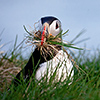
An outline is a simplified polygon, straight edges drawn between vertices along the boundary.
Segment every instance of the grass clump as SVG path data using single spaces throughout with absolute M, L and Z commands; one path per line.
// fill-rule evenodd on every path
M 7 88 L 8 88 L 11 83 L 12 79 L 19 73 L 17 72 L 20 72 L 22 67 L 24 67 L 26 63 L 26 60 L 24 60 L 21 52 L 22 52 L 22 47 L 23 49 L 22 45 L 23 41 L 18 45 L 17 44 L 17 38 L 19 37 L 16 36 L 15 42 L 13 46 L 12 45 L 12 49 L 11 47 L 7 52 L 4 52 L 0 53 L 0 91 L 2 91 Z

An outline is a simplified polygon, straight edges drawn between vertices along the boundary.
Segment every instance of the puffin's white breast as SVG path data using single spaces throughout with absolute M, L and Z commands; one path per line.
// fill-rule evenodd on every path
M 71 61 L 69 59 L 67 54 L 65 54 L 67 53 L 62 50 L 61 49 L 53 59 L 43 63 L 38 66 L 40 66 L 38 70 L 36 72 L 36 79 L 39 80 L 46 74 L 48 78 L 49 81 L 51 74 L 52 76 L 55 71 L 57 68 L 55 80 L 59 81 L 61 77 L 61 81 L 63 81 L 68 78 L 69 75 L 71 75 L 70 78 L 71 80 L 74 74 L 74 70 L 72 70 L 73 66 Z

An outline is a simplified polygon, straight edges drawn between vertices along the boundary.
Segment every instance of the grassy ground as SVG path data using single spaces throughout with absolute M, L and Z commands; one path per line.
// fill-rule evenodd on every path
M 24 59 L 23 58 L 21 54 L 21 50 L 22 46 L 18 49 L 18 45 L 17 47 L 16 44 L 17 39 L 16 37 L 15 43 L 13 49 L 8 52 L 9 53 L 0 54 L 0 90 L 1 88 L 0 95 L 0 100 L 22 100 L 20 99 L 26 100 L 30 100 L 34 99 L 39 100 L 60 100 L 96 100 L 100 100 L 100 62 L 100 50 L 98 50 L 98 55 L 92 55 L 85 50 L 82 50 L 78 52 L 77 56 L 73 55 L 74 60 L 75 60 L 80 67 L 81 68 L 86 72 L 84 74 L 84 72 L 80 70 L 80 72 L 74 67 L 75 72 L 73 81 L 71 85 L 69 85 L 67 84 L 71 81 L 69 80 L 65 80 L 65 82 L 60 82 L 52 83 L 52 78 L 54 77 L 51 77 L 51 80 L 48 84 L 46 81 L 38 82 L 33 82 L 35 81 L 30 78 L 29 85 L 24 81 L 16 88 L 13 86 L 13 83 L 10 87 L 10 90 L 8 91 L 9 84 L 8 84 L 7 80 L 10 81 L 8 80 L 11 78 L 7 77 L 8 73 L 12 71 L 11 77 L 12 76 L 13 78 L 12 74 L 16 73 L 10 69 L 8 68 L 13 68 L 17 67 L 16 71 L 21 71 L 19 67 L 24 67 L 27 61 Z M 2 71 L 2 65 L 5 69 L 9 69 L 10 70 L 4 70 Z M 8 72 L 6 74 L 6 77 L 3 77 L 5 73 L 2 72 Z M 2 82 L 3 80 L 4 84 Z M 17 74 L 18 72 L 16 72 Z
M 99 55 L 93 56 L 89 54 L 87 54 L 86 55 L 86 51 L 80 51 L 76 58 L 74 55 L 75 62 L 76 61 L 81 68 L 87 73 L 85 74 L 84 72 L 80 71 L 80 74 L 76 68 L 74 68 L 75 72 L 73 83 L 69 86 L 68 83 L 71 81 L 67 80 L 66 83 L 60 83 L 62 82 L 52 83 L 53 82 L 46 83 L 46 81 L 40 82 L 42 83 L 36 82 L 35 82 L 31 79 L 30 85 L 26 86 L 28 84 L 24 82 L 16 88 L 16 92 L 14 89 L 13 85 L 12 84 L 9 92 L 5 86 L 5 88 L 4 90 L 0 92 L 0 100 L 19 100 L 23 99 L 28 100 L 26 99 L 30 100 L 34 99 L 39 100 L 41 99 L 46 100 L 79 100 L 100 100 L 100 67 L 100 54 L 98 49 L 98 53 Z M 20 62 L 16 62 L 16 64 L 20 64 Z M 89 59 L 88 55 L 91 57 Z

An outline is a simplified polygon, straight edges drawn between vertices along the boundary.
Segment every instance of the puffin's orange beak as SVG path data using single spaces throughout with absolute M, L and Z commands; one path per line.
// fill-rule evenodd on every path
M 43 45 L 45 36 L 46 28 L 46 26 L 44 26 L 41 38 L 41 45 Z

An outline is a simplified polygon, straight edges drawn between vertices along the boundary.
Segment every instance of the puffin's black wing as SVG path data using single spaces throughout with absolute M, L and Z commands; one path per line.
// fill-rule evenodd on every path
M 25 80 L 27 81 L 25 82 L 29 81 L 29 80 L 33 73 L 33 71 L 35 75 L 37 69 L 39 68 L 39 64 L 43 63 L 44 61 L 45 63 L 45 59 L 40 55 L 40 49 L 39 51 L 37 47 L 34 52 L 32 54 L 28 62 L 24 68 L 18 73 L 13 81 L 14 83 L 14 85 L 18 85 L 20 82 L 18 81 Z

